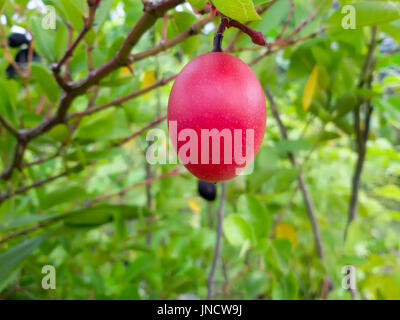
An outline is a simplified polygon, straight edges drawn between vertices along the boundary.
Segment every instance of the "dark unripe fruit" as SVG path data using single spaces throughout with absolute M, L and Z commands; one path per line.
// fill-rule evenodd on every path
M 216 199 L 217 193 L 217 189 L 216 184 L 200 180 L 198 182 L 198 191 L 200 196 L 204 199 L 208 201 L 213 201 Z
M 27 38 L 25 34 L 17 33 L 13 33 L 9 35 L 8 40 L 8 46 L 16 48 L 21 46 L 24 44 L 29 44 L 29 40 Z
M 261 146 L 265 131 L 266 123 L 266 106 L 264 93 L 259 81 L 249 66 L 239 59 L 231 55 L 220 52 L 213 52 L 199 56 L 187 64 L 178 76 L 174 84 L 170 95 L 168 107 L 168 116 L 170 137 L 180 160 L 190 172 L 201 180 L 215 182 L 232 179 L 242 171 L 254 158 Z M 218 134 L 202 138 L 202 132 L 212 130 Z M 254 142 L 250 152 L 246 152 L 246 142 L 250 142 Z M 231 149 L 222 132 L 231 137 Z M 192 139 L 186 132 L 196 133 L 197 139 Z M 189 144 L 197 146 L 197 153 L 188 147 Z M 242 155 L 242 161 L 238 160 L 235 153 Z M 236 139 L 235 131 L 242 132 Z M 249 130 L 253 133 L 253 138 L 247 131 Z M 171 128 L 174 121 L 176 128 Z M 214 142 L 218 140 L 219 145 Z

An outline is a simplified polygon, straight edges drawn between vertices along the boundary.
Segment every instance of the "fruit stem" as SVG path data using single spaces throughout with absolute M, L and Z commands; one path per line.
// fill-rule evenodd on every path
M 234 27 L 238 29 L 247 34 L 251 38 L 253 43 L 261 46 L 265 46 L 268 44 L 265 37 L 261 32 L 254 30 L 246 25 L 235 20 L 233 20 L 218 12 L 221 18 L 221 22 L 217 30 L 215 37 L 214 36 L 213 52 L 223 52 L 222 47 L 223 34 L 226 28 Z
M 229 23 L 227 18 L 221 17 L 221 22 L 219 26 L 215 35 L 213 44 L 213 48 L 212 52 L 223 52 L 222 47 L 223 34 L 225 30 Z

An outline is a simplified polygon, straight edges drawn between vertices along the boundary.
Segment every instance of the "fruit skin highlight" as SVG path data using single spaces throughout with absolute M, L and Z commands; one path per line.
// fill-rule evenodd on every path
M 261 146 L 266 126 L 266 105 L 264 93 L 259 81 L 249 66 L 239 59 L 231 55 L 220 52 L 210 52 L 195 58 L 186 65 L 178 76 L 172 88 L 168 105 L 168 121 L 171 141 L 182 163 L 182 155 L 178 152 L 190 139 L 178 141 L 179 134 L 185 129 L 190 129 L 196 132 L 198 139 L 196 144 L 198 148 L 197 163 L 184 163 L 185 167 L 194 175 L 200 179 L 209 182 L 217 182 L 232 179 L 251 162 Z M 201 129 L 217 129 L 220 134 L 223 129 L 228 129 L 234 138 L 234 129 L 242 129 L 241 139 L 232 139 L 232 158 L 230 163 L 224 159 L 224 139 L 220 138 L 220 150 L 219 163 L 212 163 L 212 139 L 209 139 L 209 164 L 202 162 L 202 146 Z M 246 142 L 247 138 L 246 129 L 253 129 L 254 135 L 254 148 L 246 155 Z M 234 158 L 235 150 L 242 150 L 242 155 L 246 158 L 246 163 L 238 163 Z M 171 130 L 171 122 L 176 122 L 176 130 Z

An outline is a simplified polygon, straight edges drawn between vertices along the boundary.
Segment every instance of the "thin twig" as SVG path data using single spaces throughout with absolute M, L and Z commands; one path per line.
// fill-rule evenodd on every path
M 324 253 L 323 244 L 321 239 L 319 227 L 316 216 L 314 205 L 303 176 L 302 172 L 299 172 L 298 179 L 299 188 L 302 192 L 303 197 L 306 207 L 306 211 L 310 220 L 312 228 L 317 251 L 319 258 L 324 259 Z M 287 129 L 281 120 L 279 112 L 276 104 L 272 94 L 269 88 L 265 88 L 265 90 L 267 97 L 270 102 L 272 113 L 278 124 L 283 139 L 286 140 L 288 139 Z M 294 153 L 290 152 L 289 151 L 288 156 L 293 166 L 298 167 L 297 161 Z
M 14 152 L 13 160 L 3 171 L 0 175 L 0 178 L 7 180 L 11 177 L 13 169 L 20 167 L 25 149 L 28 142 L 42 134 L 49 131 L 55 126 L 66 121 L 68 111 L 71 105 L 76 98 L 86 93 L 88 89 L 97 84 L 108 75 L 115 70 L 128 64 L 131 50 L 136 45 L 143 35 L 148 30 L 155 24 L 158 18 L 163 16 L 169 10 L 184 2 L 184 0 L 162 0 L 155 2 L 144 2 L 144 12 L 128 35 L 115 56 L 110 60 L 101 66 L 89 73 L 87 77 L 79 81 L 71 83 L 64 87 L 64 91 L 61 97 L 56 113 L 40 122 L 39 124 L 32 128 L 19 131 L 19 142 L 17 147 Z M 81 35 L 68 49 L 63 58 L 54 67 L 54 74 L 61 86 L 64 82 L 60 80 L 59 70 L 72 53 L 83 36 Z M 99 0 L 89 0 L 90 13 L 85 25 L 90 27 L 94 18 L 93 6 L 99 5 Z M 81 33 L 84 33 L 85 26 Z
M 207 282 L 207 286 L 208 290 L 207 297 L 208 300 L 212 300 L 214 297 L 214 279 L 219 259 L 221 252 L 222 243 L 223 225 L 224 214 L 226 195 L 226 182 L 221 182 L 221 191 L 220 204 L 218 212 L 218 223 L 217 230 L 216 245 L 212 265 L 208 278 Z
M 14 136 L 18 139 L 19 138 L 19 134 L 17 130 L 1 115 L 0 116 L 0 123 Z
M 144 181 L 140 182 L 128 187 L 124 188 L 119 191 L 115 193 L 108 194 L 101 196 L 98 197 L 89 202 L 86 206 L 91 206 L 99 202 L 100 202 L 111 199 L 115 197 L 119 197 L 123 195 L 132 190 L 142 186 L 145 186 L 152 183 L 166 178 L 170 176 L 174 176 L 179 174 L 179 170 L 180 169 L 176 168 L 172 170 L 157 177 L 153 177 Z
M 177 74 L 172 76 L 162 79 L 146 87 L 133 92 L 123 97 L 115 99 L 112 101 L 107 103 L 100 106 L 90 108 L 83 111 L 70 114 L 67 119 L 69 119 L 77 117 L 81 117 L 89 115 L 111 107 L 120 105 L 130 100 L 146 93 L 160 86 L 165 85 L 174 80 L 177 76 Z
M 290 8 L 288 16 L 280 32 L 276 38 L 276 40 L 281 39 L 286 30 L 290 23 L 293 16 L 294 8 L 294 2 L 293 0 L 289 0 L 290 2 Z
M 344 237 L 346 241 L 349 226 L 356 217 L 358 204 L 358 196 L 360 187 L 361 177 L 366 156 L 368 136 L 370 128 L 370 121 L 373 108 L 370 100 L 367 101 L 367 108 L 364 126 L 364 130 L 361 129 L 361 106 L 365 101 L 360 96 L 358 104 L 354 111 L 354 128 L 356 136 L 357 156 L 357 160 L 352 180 L 352 189 L 348 212 L 348 220 L 345 228 Z M 375 66 L 374 61 L 374 53 L 377 46 L 377 27 L 372 27 L 371 32 L 371 40 L 368 52 L 366 56 L 360 78 L 358 87 L 362 89 L 365 85 L 370 89 L 373 79 L 372 74 Z

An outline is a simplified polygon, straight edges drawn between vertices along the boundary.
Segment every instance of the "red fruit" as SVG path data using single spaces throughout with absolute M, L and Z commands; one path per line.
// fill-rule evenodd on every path
M 231 179 L 237 175 L 251 162 L 261 146 L 266 126 L 266 106 L 264 92 L 257 78 L 249 66 L 239 59 L 229 54 L 218 52 L 213 52 L 199 56 L 187 64 L 178 76 L 174 84 L 169 98 L 168 111 L 168 120 L 170 137 L 180 160 L 190 172 L 200 179 L 209 182 L 217 182 Z

